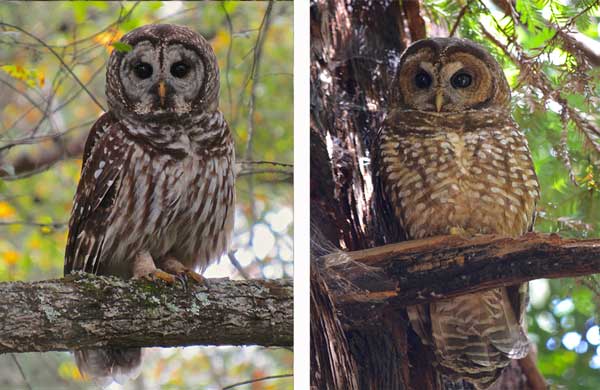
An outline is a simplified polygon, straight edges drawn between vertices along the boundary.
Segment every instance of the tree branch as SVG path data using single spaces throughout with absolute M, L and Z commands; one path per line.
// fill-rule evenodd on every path
M 154 346 L 167 347 L 204 344 L 217 345 L 233 345 L 292 346 L 293 292 L 291 280 L 257 280 L 235 281 L 220 279 L 210 279 L 203 285 L 191 284 L 184 288 L 180 286 L 167 286 L 163 282 L 127 281 L 113 277 L 103 277 L 80 273 L 74 273 L 62 279 L 29 283 L 21 282 L 0 283 L 0 295 L 4 298 L 0 302 L 0 353 L 59 350 L 101 347 L 106 345 L 135 347 Z
M 494 288 L 522 283 L 535 279 L 572 277 L 600 273 L 600 240 L 578 240 L 562 239 L 558 235 L 530 233 L 518 238 L 511 238 L 489 235 L 466 238 L 458 236 L 442 236 L 393 244 L 371 249 L 352 252 L 340 252 L 322 257 L 322 266 L 328 269 L 322 274 L 329 275 L 333 281 L 330 285 L 341 285 L 338 280 L 343 280 L 346 288 L 333 289 L 337 305 L 387 301 L 394 304 L 405 305 L 423 303 Z
M 405 15 L 411 38 L 413 42 L 418 40 L 423 39 L 427 37 L 426 30 L 425 22 L 420 13 L 420 6 L 419 1 L 402 1 L 402 6 Z

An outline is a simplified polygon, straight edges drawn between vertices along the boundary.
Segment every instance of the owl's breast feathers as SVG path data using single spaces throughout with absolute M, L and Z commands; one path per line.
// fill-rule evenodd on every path
M 498 111 L 481 111 L 439 114 L 416 111 L 392 112 L 380 136 L 380 173 L 386 196 L 394 206 L 394 213 L 411 238 L 420 238 L 441 234 L 448 234 L 454 227 L 472 233 L 493 233 L 517 236 L 529 230 L 539 192 L 538 182 L 533 167 L 526 139 L 509 115 L 501 115 Z
M 147 250 L 156 258 L 172 254 L 187 266 L 204 268 L 227 250 L 233 225 L 234 185 L 234 155 L 233 142 L 227 125 L 220 112 L 213 115 L 204 114 L 186 127 L 173 124 L 134 126 L 130 123 L 118 121 L 110 114 L 106 114 L 97 121 L 88 138 L 81 178 L 75 197 L 69 228 L 69 234 L 65 259 L 65 273 L 75 270 L 104 274 L 114 274 L 126 277 L 131 277 L 131 263 L 137 251 Z

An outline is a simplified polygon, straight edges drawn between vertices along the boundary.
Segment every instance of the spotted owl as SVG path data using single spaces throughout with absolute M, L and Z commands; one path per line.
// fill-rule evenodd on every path
M 509 85 L 497 61 L 481 46 L 465 39 L 436 38 L 417 41 L 403 53 L 399 65 L 396 89 L 399 105 L 391 110 L 380 132 L 375 174 L 379 183 L 380 197 L 388 209 L 387 213 L 408 240 L 446 234 L 497 234 L 517 237 L 532 229 L 539 188 L 526 138 L 511 117 Z M 524 328 L 527 284 L 476 293 L 408 308 L 411 325 L 424 344 L 432 348 L 438 370 L 452 380 L 465 379 L 481 390 L 491 386 L 511 360 L 527 356 L 529 345 Z
M 186 27 L 156 24 L 143 26 L 126 34 L 120 41 L 132 48 L 128 51 L 112 51 L 108 64 L 106 93 L 109 109 L 92 127 L 85 146 L 81 176 L 75 196 L 70 220 L 64 267 L 65 274 L 78 270 L 100 275 L 114 275 L 125 278 L 158 278 L 171 282 L 178 278 L 202 280 L 194 270 L 201 271 L 227 251 L 233 226 L 235 197 L 234 150 L 232 136 L 223 115 L 218 109 L 219 89 L 219 72 L 217 60 L 211 47 L 203 37 Z M 80 370 L 100 384 L 107 384 L 114 380 L 121 382 L 138 374 L 141 361 L 141 348 L 105 348 L 92 350 L 85 349 L 74 352 Z

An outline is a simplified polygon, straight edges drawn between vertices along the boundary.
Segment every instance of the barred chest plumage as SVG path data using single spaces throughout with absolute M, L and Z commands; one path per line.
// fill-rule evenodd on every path
M 139 250 L 147 250 L 156 261 L 172 255 L 189 268 L 198 267 L 202 270 L 225 253 L 228 248 L 233 227 L 235 194 L 234 189 L 234 147 L 226 124 L 220 116 L 197 124 L 195 129 L 173 129 L 166 125 L 149 128 L 128 126 L 125 142 L 131 142 L 115 206 L 109 218 L 105 241 L 106 245 L 100 263 L 109 273 L 130 277 L 133 258 Z M 207 128 L 199 127 L 211 125 Z
M 473 118 L 464 113 L 446 114 L 443 118 L 429 113 L 399 117 L 395 124 L 384 129 L 381 135 L 381 173 L 386 193 L 394 207 L 394 213 L 412 239 L 436 235 L 447 234 L 457 230 L 469 233 L 496 233 L 521 236 L 530 226 L 539 189 L 526 140 L 509 116 L 500 120 L 497 115 L 478 112 Z

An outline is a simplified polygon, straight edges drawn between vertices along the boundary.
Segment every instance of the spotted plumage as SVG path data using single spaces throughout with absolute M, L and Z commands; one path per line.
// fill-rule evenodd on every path
M 499 234 L 511 236 L 522 235 L 532 228 L 539 189 L 526 139 L 511 117 L 509 108 L 510 90 L 499 65 L 482 47 L 466 40 L 437 38 L 417 42 L 402 55 L 399 71 L 399 86 L 400 106 L 391 111 L 380 133 L 375 165 L 381 198 L 393 220 L 410 240 L 445 234 Z M 528 343 L 524 327 L 524 314 L 527 293 L 526 284 L 462 296 L 408 309 L 411 324 L 423 342 L 431 347 L 441 372 L 453 379 L 466 379 L 479 388 L 488 388 L 499 376 L 510 360 L 525 357 L 528 351 Z
M 148 25 L 135 30 L 124 36 L 122 41 L 133 48 L 128 52 L 112 51 L 107 72 L 107 94 L 110 110 L 93 125 L 85 147 L 83 167 L 72 210 L 66 250 L 64 273 L 79 270 L 101 275 L 114 275 L 126 278 L 141 277 L 158 269 L 173 273 L 195 269 L 203 270 L 227 251 L 233 226 L 235 193 L 234 154 L 233 140 L 227 124 L 218 107 L 219 76 L 217 62 L 211 47 L 203 38 L 188 28 L 170 25 Z M 141 360 L 139 347 L 76 351 L 75 356 L 81 370 L 100 384 L 126 380 L 138 373 Z

